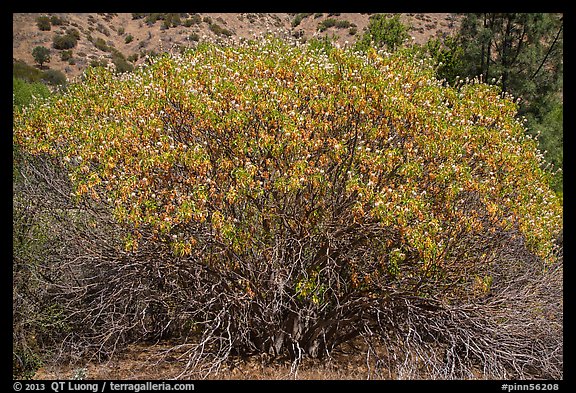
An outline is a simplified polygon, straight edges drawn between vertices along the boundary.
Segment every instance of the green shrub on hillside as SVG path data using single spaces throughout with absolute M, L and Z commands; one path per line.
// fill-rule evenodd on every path
M 190 18 L 184 20 L 183 25 L 186 27 L 190 27 L 194 25 L 197 25 L 202 23 L 202 19 L 200 15 L 196 14 L 192 14 L 190 17 Z
M 50 18 L 50 21 L 53 26 L 58 26 L 62 25 L 67 24 L 67 20 L 56 15 L 52 15 Z
M 228 29 L 224 28 L 216 23 L 210 23 L 209 28 L 210 30 L 216 34 L 216 35 L 229 37 L 233 35 L 234 33 Z
M 402 45 L 408 37 L 408 27 L 401 22 L 399 15 L 376 14 L 370 16 L 369 23 L 366 30 L 361 39 L 357 41 L 356 45 L 357 49 L 365 51 L 372 46 L 379 48 L 385 48 L 390 51 L 394 51 Z
M 58 85 L 65 84 L 66 78 L 63 73 L 57 70 L 50 70 L 50 69 L 43 71 L 38 69 L 23 62 L 18 61 L 13 64 L 13 77 L 32 83 L 44 81 L 54 85 Z
M 137 53 L 133 53 L 133 54 L 128 56 L 127 59 L 129 62 L 134 63 L 138 60 L 139 56 L 139 54 Z
M 49 96 L 50 92 L 48 88 L 42 83 L 37 82 L 31 83 L 16 77 L 13 77 L 13 105 L 17 107 L 23 107 L 29 105 L 32 101 L 34 97 L 39 98 L 45 98 Z
M 42 77 L 42 81 L 54 86 L 62 86 L 66 85 L 67 81 L 67 79 L 64 73 L 58 70 L 54 70 L 50 69 L 45 71 Z
M 352 27 L 357 27 L 354 25 L 346 20 L 338 20 L 334 18 L 328 18 L 318 24 L 318 28 L 321 32 L 331 27 L 335 27 L 341 29 Z
M 134 66 L 127 61 L 125 56 L 120 52 L 116 50 L 112 53 L 112 62 L 114 65 L 117 73 L 121 73 L 130 72 L 134 69 Z
M 75 28 L 69 28 L 67 29 L 66 30 L 66 35 L 68 35 L 74 37 L 77 41 L 80 40 L 80 32 Z
M 335 26 L 337 28 L 341 29 L 348 28 L 352 26 L 353 26 L 353 24 L 346 20 L 337 20 Z
M 29 65 L 24 62 L 20 61 L 15 61 L 13 64 L 13 76 L 17 78 L 22 79 L 28 82 L 36 82 L 40 81 L 43 75 L 43 71 L 35 67 Z
M 73 48 L 76 46 L 78 39 L 75 34 L 67 34 L 63 35 L 55 35 L 53 38 L 53 48 L 60 50 L 64 50 Z
M 50 19 L 48 16 L 41 16 L 36 19 L 36 21 L 37 27 L 42 31 L 49 31 L 51 30 L 51 26 Z
M 96 48 L 103 51 L 107 52 L 111 51 L 111 49 L 108 45 L 105 40 L 99 37 L 93 42 L 93 43 Z
M 473 378 L 480 368 L 487 378 L 524 377 L 561 378 L 561 270 L 555 238 L 562 229 L 562 205 L 548 185 L 549 174 L 541 169 L 542 156 L 516 116 L 517 105 L 495 87 L 473 81 L 452 88 L 435 79 L 433 66 L 404 51 L 389 54 L 369 48 L 365 53 L 331 47 L 329 51 L 307 45 L 292 46 L 276 39 L 225 47 L 202 43 L 193 51 L 150 58 L 147 66 L 121 77 L 104 68 L 89 68 L 83 79 L 56 100 L 14 114 L 14 141 L 24 158 L 19 163 L 40 179 L 17 189 L 26 196 L 17 210 L 26 212 L 26 203 L 41 203 L 53 215 L 59 247 L 47 242 L 43 265 L 56 284 L 44 283 L 43 301 L 62 300 L 61 316 L 73 333 L 59 336 L 61 346 L 104 357 L 132 341 L 201 336 L 186 342 L 190 364 L 209 365 L 207 369 L 185 369 L 181 373 L 214 372 L 233 355 L 265 354 L 292 359 L 295 367 L 303 357 L 325 358 L 341 345 L 360 337 L 368 344 L 366 358 L 376 359 L 375 368 L 403 376 L 416 368 L 434 378 Z M 54 173 L 50 181 L 42 181 L 43 173 Z
M 67 61 L 71 59 L 72 57 L 72 50 L 64 50 L 60 52 L 60 57 L 62 61 Z
M 298 13 L 294 18 L 291 24 L 293 28 L 299 26 L 303 19 L 304 19 L 313 14 L 311 13 Z

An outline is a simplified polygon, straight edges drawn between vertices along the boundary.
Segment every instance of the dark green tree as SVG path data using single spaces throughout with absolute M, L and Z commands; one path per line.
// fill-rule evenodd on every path
M 460 38 L 464 54 L 464 75 L 482 75 L 484 80 L 489 82 L 494 78 L 498 80 L 503 90 L 519 96 L 530 103 L 537 103 L 540 97 L 551 92 L 557 92 L 561 86 L 562 76 L 562 62 L 563 16 L 554 14 L 532 13 L 484 13 L 466 15 L 461 25 Z
M 41 16 L 36 19 L 37 27 L 42 31 L 50 31 L 51 29 L 51 22 L 49 17 L 47 16 Z
M 521 98 L 518 114 L 526 117 L 528 130 L 534 134 L 540 134 L 539 147 L 545 154 L 546 160 L 557 168 L 562 165 L 561 142 L 563 138 L 563 126 L 561 121 L 547 122 L 552 113 L 562 113 L 563 49 L 563 15 L 547 13 L 477 13 L 466 15 L 462 21 L 459 39 L 463 52 L 460 75 L 471 77 L 480 75 L 486 82 L 499 84 L 503 91 Z M 555 178 L 555 187 L 558 192 L 562 189 L 561 175 L 557 174 Z
M 32 55 L 34 59 L 40 66 L 41 67 L 46 63 L 50 62 L 50 51 L 48 48 L 41 46 L 36 46 L 32 51 Z

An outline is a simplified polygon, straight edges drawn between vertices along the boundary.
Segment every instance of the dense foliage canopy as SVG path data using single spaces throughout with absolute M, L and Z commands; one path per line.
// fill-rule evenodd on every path
M 560 210 L 556 200 L 546 185 L 545 173 L 539 169 L 541 156 L 515 116 L 516 106 L 512 100 L 500 98 L 498 88 L 474 82 L 447 88 L 434 79 L 430 68 L 396 56 L 382 56 L 372 51 L 367 57 L 335 50 L 328 56 L 272 42 L 259 51 L 250 46 L 231 48 L 205 46 L 183 56 L 164 56 L 154 60 L 152 65 L 122 79 L 103 69 L 89 70 L 85 82 L 72 87 L 70 93 L 50 104 L 15 115 L 15 141 L 36 153 L 45 152 L 60 156 L 68 165 L 76 196 L 88 195 L 110 204 L 118 219 L 133 223 L 135 227 L 146 226 L 173 242 L 176 249 L 186 251 L 195 243 L 203 225 L 213 225 L 221 239 L 242 250 L 259 236 L 253 229 L 268 220 L 274 225 L 316 227 L 324 220 L 333 218 L 334 198 L 348 201 L 358 223 L 373 220 L 402 231 L 402 244 L 418 251 L 425 266 L 437 264 L 452 235 L 482 227 L 477 213 L 457 210 L 465 195 L 476 193 L 489 211 L 490 224 L 507 228 L 519 225 L 533 249 L 543 257 L 549 258 L 551 233 L 559 228 Z M 305 222 L 283 222 L 277 211 L 296 193 L 308 211 Z
M 414 309 L 426 313 L 453 305 L 473 303 L 510 284 L 503 282 L 529 262 L 539 276 L 556 263 L 558 255 L 555 240 L 562 228 L 562 206 L 548 185 L 550 174 L 542 169 L 542 155 L 518 118 L 516 102 L 497 88 L 474 80 L 449 86 L 435 79 L 433 66 L 404 49 L 391 54 L 371 49 L 364 53 L 334 48 L 329 53 L 303 45 L 291 45 L 274 39 L 225 47 L 205 43 L 188 52 L 149 58 L 149 65 L 120 76 L 105 68 L 88 69 L 82 82 L 70 85 L 65 94 L 14 112 L 14 142 L 23 155 L 46 158 L 68 175 L 69 189 L 60 189 L 59 196 L 81 211 L 108 212 L 123 243 L 116 258 L 92 248 L 80 277 L 105 293 L 115 293 L 102 266 L 123 275 L 120 286 L 132 284 L 130 299 L 147 280 L 163 280 L 142 292 L 144 305 L 125 305 L 131 322 L 103 340 L 140 328 L 147 332 L 166 332 L 166 318 L 203 335 L 192 356 L 205 356 L 204 345 L 216 346 L 211 355 L 220 362 L 231 353 L 266 352 L 298 359 L 304 354 L 320 358 L 347 340 L 360 336 L 405 343 L 401 332 Z M 444 337 L 454 316 L 439 322 L 426 316 L 427 323 L 418 327 L 453 343 L 446 348 L 455 352 L 469 337 L 459 336 L 465 329 Z M 138 281 L 129 282 L 129 258 L 145 258 Z M 505 340 L 500 355 L 507 367 L 523 369 L 504 355 L 515 340 Z M 152 308 L 146 301 L 158 291 L 168 294 Z M 475 361 L 488 362 L 483 344 L 478 344 Z M 79 293 L 79 305 L 99 298 L 92 293 Z M 162 278 L 148 275 L 153 266 L 161 266 Z M 143 317 L 154 311 L 158 327 Z M 107 323 L 101 310 L 97 316 L 103 330 Z M 70 308 L 68 319 L 79 318 Z M 108 279 L 94 283 L 99 274 Z M 453 375 L 447 365 L 443 375 Z

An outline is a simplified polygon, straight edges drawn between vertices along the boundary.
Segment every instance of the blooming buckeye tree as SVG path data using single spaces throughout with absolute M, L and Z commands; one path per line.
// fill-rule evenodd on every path
M 518 364 L 508 353 L 528 350 L 516 336 L 513 341 L 494 325 L 504 348 L 490 357 L 490 339 L 482 339 L 471 349 L 462 344 L 479 332 L 473 329 L 477 308 L 456 315 L 450 310 L 480 304 L 530 264 L 533 277 L 544 276 L 559 259 L 554 239 L 562 228 L 562 207 L 548 183 L 536 142 L 526 135 L 514 101 L 495 87 L 473 81 L 449 87 L 436 79 L 429 63 L 402 50 L 393 54 L 334 49 L 327 53 L 273 39 L 225 47 L 203 43 L 187 53 L 154 57 L 147 66 L 119 76 L 103 68 L 89 69 L 80 83 L 71 85 L 64 95 L 14 113 L 14 144 L 29 157 L 45 157 L 68 175 L 67 202 L 81 212 L 99 211 L 92 226 L 114 226 L 105 252 L 94 251 L 99 243 L 91 242 L 91 259 L 61 274 L 93 289 L 77 293 L 63 314 L 84 341 L 102 350 L 106 344 L 137 340 L 138 335 L 199 337 L 187 343 L 190 370 L 209 357 L 215 369 L 233 354 L 266 353 L 298 360 L 305 356 L 324 357 L 344 343 L 363 337 L 370 351 L 379 357 L 378 343 L 385 343 L 389 354 L 402 352 L 401 346 L 416 341 L 431 360 L 432 342 L 444 351 L 445 366 L 427 363 L 442 376 L 469 375 L 464 363 L 490 364 L 494 373 L 537 362 L 531 355 Z M 120 312 L 108 300 L 95 311 L 80 308 L 104 293 L 117 305 L 125 304 L 122 327 L 105 314 Z M 78 315 L 90 315 L 105 334 L 82 334 Z

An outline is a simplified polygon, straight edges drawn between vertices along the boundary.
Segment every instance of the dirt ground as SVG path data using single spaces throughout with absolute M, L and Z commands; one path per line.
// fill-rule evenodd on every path
M 147 345 L 143 344 L 130 345 L 123 353 L 111 360 L 101 363 L 55 365 L 42 367 L 36 373 L 33 379 L 38 380 L 71 379 L 80 376 L 88 380 L 166 380 L 184 378 L 180 375 L 186 368 L 187 358 L 179 356 L 178 352 L 166 352 L 174 346 L 166 344 Z M 232 380 L 346 380 L 389 379 L 394 376 L 385 371 L 376 375 L 373 369 L 369 369 L 364 355 L 353 355 L 342 351 L 335 354 L 333 358 L 323 362 L 316 360 L 304 360 L 295 373 L 289 360 L 269 362 L 263 356 L 254 356 L 245 360 L 236 359 L 221 367 L 217 373 L 208 376 L 207 379 Z

